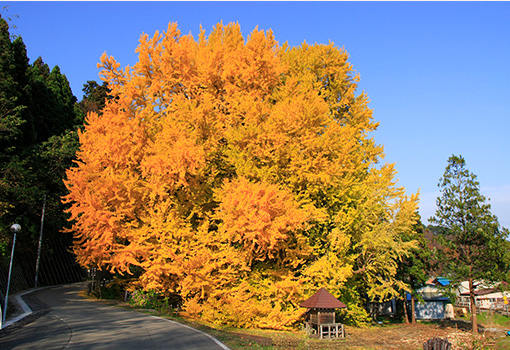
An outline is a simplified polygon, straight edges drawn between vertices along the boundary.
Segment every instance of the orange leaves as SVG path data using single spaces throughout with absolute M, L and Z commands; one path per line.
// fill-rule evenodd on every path
M 278 186 L 267 184 L 263 182 L 255 183 L 249 181 L 245 178 L 239 178 L 225 184 L 221 190 L 217 191 L 217 197 L 220 203 L 215 217 L 222 222 L 218 232 L 229 241 L 233 243 L 239 243 L 249 258 L 262 261 L 268 259 L 275 259 L 278 253 L 285 254 L 284 252 L 287 247 L 290 236 L 298 234 L 310 217 L 294 200 L 291 194 L 287 191 L 278 189 Z
M 188 180 L 190 176 L 196 175 L 197 171 L 204 166 L 205 160 L 204 150 L 192 139 L 187 136 L 184 131 L 175 128 L 173 124 L 168 123 L 162 126 L 162 130 L 158 133 L 158 137 L 153 141 L 149 142 L 145 152 L 145 156 L 140 165 L 142 175 L 150 183 L 158 187 L 163 191 L 173 191 L 178 186 L 189 186 Z
M 229 326 L 250 328 L 289 329 L 299 323 L 303 314 L 306 310 L 298 307 L 295 302 L 303 294 L 303 286 L 300 280 L 289 274 L 277 273 L 263 274 L 256 272 L 249 277 L 241 280 L 234 286 L 228 290 L 201 301 L 196 297 L 187 301 L 183 315 L 194 318 L 199 318 L 207 322 Z
M 391 277 L 396 259 L 406 252 L 407 247 L 399 243 L 398 234 L 409 229 L 416 197 L 407 198 L 395 184 L 393 167 L 377 167 L 383 152 L 368 135 L 376 128 L 365 94 L 356 95 L 358 78 L 347 60 L 347 52 L 332 45 L 302 45 L 296 48 L 280 47 L 271 32 L 256 29 L 245 39 L 238 24 L 218 24 L 208 36 L 201 30 L 197 41 L 191 34 L 182 35 L 174 22 L 164 32 L 141 36 L 136 65 L 122 69 L 115 59 L 104 54 L 99 65 L 103 77 L 112 91 L 102 115 L 88 114 L 85 130 L 81 135 L 77 166 L 68 170 L 66 184 L 70 192 L 65 200 L 69 205 L 76 241 L 75 250 L 81 265 L 94 265 L 123 273 L 138 272 L 138 282 L 143 288 L 181 294 L 188 315 L 223 324 L 284 329 L 299 320 L 303 311 L 295 306 L 316 287 L 325 286 L 338 292 L 351 281 L 356 270 L 366 266 L 366 280 L 379 275 Z

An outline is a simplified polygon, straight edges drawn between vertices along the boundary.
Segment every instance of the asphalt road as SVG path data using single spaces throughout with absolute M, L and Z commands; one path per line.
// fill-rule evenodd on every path
M 78 295 L 79 291 L 84 289 L 84 284 L 75 284 L 40 290 L 30 294 L 26 300 L 34 312 L 31 316 L 7 328 L 0 333 L 0 349 L 98 349 L 147 350 L 152 349 L 203 350 L 228 349 L 225 345 L 209 335 L 187 326 L 168 320 L 157 317 L 115 307 L 84 299 Z

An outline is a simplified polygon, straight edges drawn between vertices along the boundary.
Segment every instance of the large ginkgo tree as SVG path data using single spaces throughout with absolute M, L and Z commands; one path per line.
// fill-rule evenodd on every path
M 101 60 L 102 75 L 111 91 L 102 115 L 89 113 L 80 141 L 77 166 L 68 170 L 66 184 L 70 192 L 64 201 L 70 205 L 76 242 L 75 251 L 80 263 L 134 276 L 139 286 L 147 290 L 180 294 L 186 315 L 217 323 L 248 327 L 285 328 L 299 320 L 303 311 L 298 305 L 321 285 L 340 298 L 348 291 L 348 305 L 398 295 L 406 286 L 395 278 L 398 263 L 415 243 L 400 239 L 415 223 L 417 195 L 407 196 L 403 188 L 397 186 L 393 164 L 381 165 L 383 150 L 369 135 L 376 127 L 366 94 L 357 92 L 358 77 L 347 60 L 349 54 L 330 43 L 293 47 L 278 44 L 271 31 L 253 30 L 245 40 L 238 24 L 217 24 L 208 36 L 202 29 L 196 41 L 191 34 L 183 35 L 172 22 L 166 32 L 141 36 L 136 65 L 122 69 L 113 57 L 104 54 Z

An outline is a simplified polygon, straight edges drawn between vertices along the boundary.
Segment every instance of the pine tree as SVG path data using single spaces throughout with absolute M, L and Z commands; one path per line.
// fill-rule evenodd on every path
M 91 112 L 94 112 L 100 114 L 105 106 L 106 102 L 109 97 L 110 90 L 106 82 L 103 82 L 101 86 L 95 81 L 87 81 L 82 90 L 85 94 L 82 100 L 78 104 L 80 109 L 84 116 Z
M 469 172 L 463 157 L 452 155 L 449 159 L 445 172 L 438 185 L 442 194 L 436 200 L 437 207 L 435 216 L 431 218 L 431 222 L 448 229 L 442 236 L 442 243 L 445 248 L 443 252 L 447 263 L 445 268 L 453 282 L 469 281 L 469 288 L 471 308 L 473 333 L 478 333 L 474 285 L 475 281 L 494 282 L 500 282 L 509 265 L 506 259 L 506 243 L 505 239 L 508 235 L 508 230 L 499 225 L 497 217 L 491 213 L 488 201 L 480 192 L 477 176 Z
M 45 222 L 45 241 L 52 240 L 57 243 L 47 250 L 48 254 L 67 254 L 70 239 L 63 238 L 59 230 L 68 222 L 60 197 L 66 193 L 62 180 L 66 169 L 71 166 L 77 147 L 78 137 L 75 129 L 80 123 L 74 111 L 76 99 L 72 94 L 69 83 L 57 66 L 51 70 L 40 58 L 30 65 L 22 38 L 9 36 L 9 27 L 6 21 L 0 17 L 0 229 L 0 264 L 4 263 L 12 236 L 7 234 L 11 225 L 16 222 L 22 226 L 23 234 L 19 236 L 16 248 L 23 258 L 17 263 L 24 263 L 22 269 L 29 280 L 33 280 L 33 276 L 27 276 L 35 272 L 35 262 L 41 219 L 43 196 L 47 195 Z M 63 279 L 54 282 L 63 283 Z

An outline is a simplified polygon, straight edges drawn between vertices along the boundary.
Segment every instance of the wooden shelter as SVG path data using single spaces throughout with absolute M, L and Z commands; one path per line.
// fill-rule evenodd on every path
M 304 302 L 300 304 L 300 307 L 306 307 L 308 309 L 305 315 L 305 323 L 307 334 L 310 335 L 315 333 L 322 339 L 328 338 L 326 339 L 344 338 L 345 336 L 344 324 L 336 323 L 335 318 L 335 309 L 340 308 L 346 308 L 346 305 L 337 299 L 324 288 L 320 288 L 317 292 Z

